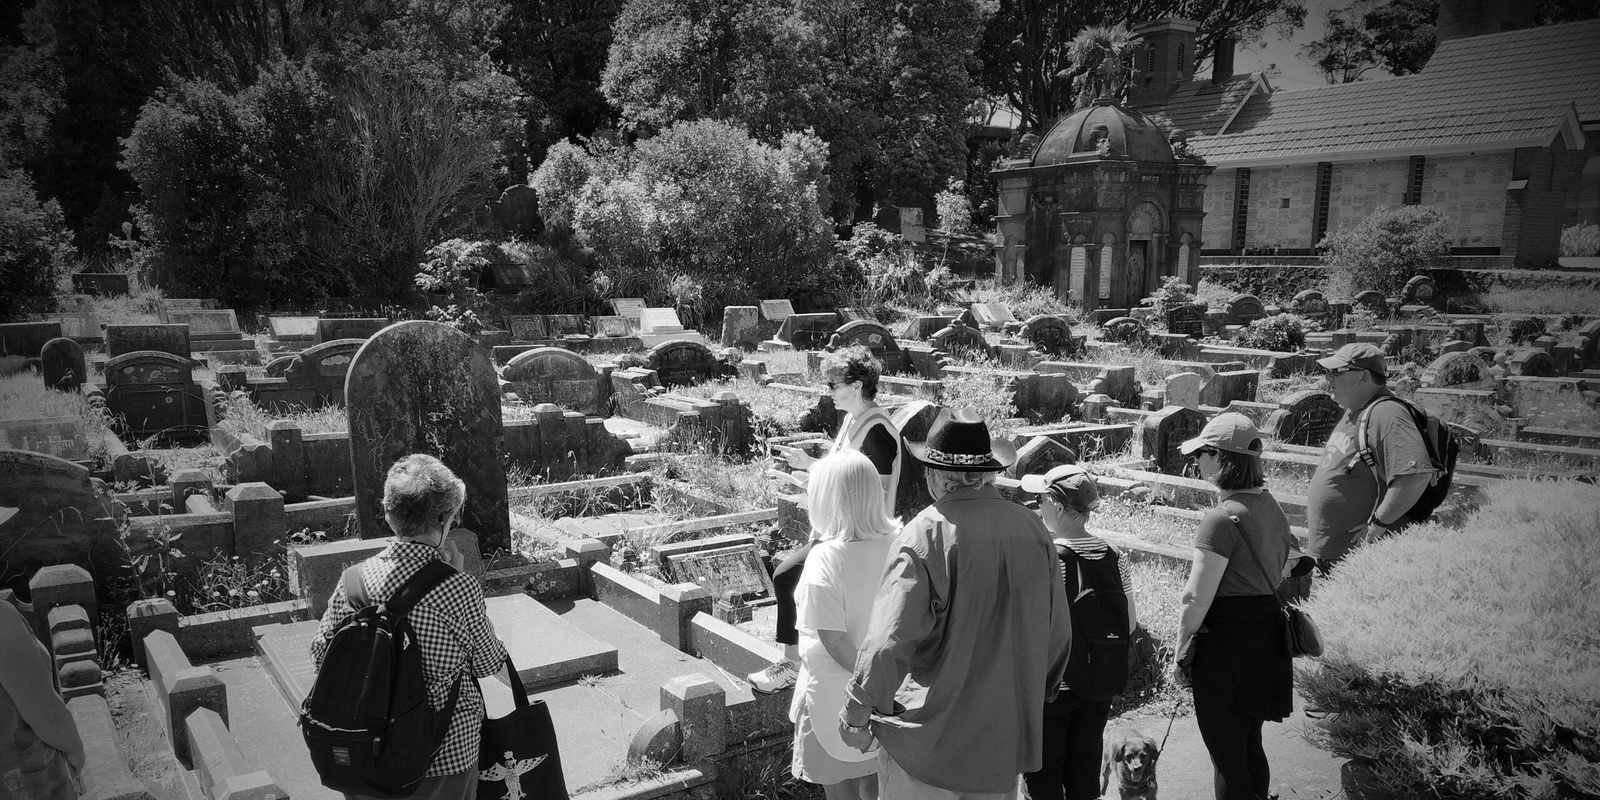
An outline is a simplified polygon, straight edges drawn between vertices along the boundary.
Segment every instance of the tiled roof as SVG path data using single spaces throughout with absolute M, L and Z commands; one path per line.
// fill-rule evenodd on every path
M 1178 85 L 1167 98 L 1159 104 L 1142 105 L 1139 109 L 1153 119 L 1167 131 L 1182 129 L 1193 135 L 1214 135 L 1220 130 L 1237 108 L 1249 98 L 1261 79 L 1258 74 L 1236 76 L 1219 84 L 1215 84 L 1208 80 L 1191 81 Z
M 1384 80 L 1251 95 L 1222 135 L 1196 135 L 1190 142 L 1208 160 L 1220 163 L 1305 157 L 1308 162 L 1316 156 L 1522 142 L 1553 134 L 1568 118 L 1574 103 L 1580 123 L 1600 123 L 1600 19 L 1458 39 L 1441 44 L 1421 74 Z

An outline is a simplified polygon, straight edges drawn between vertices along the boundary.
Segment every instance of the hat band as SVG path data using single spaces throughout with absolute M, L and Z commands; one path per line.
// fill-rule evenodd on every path
M 949 453 L 930 447 L 925 447 L 924 452 L 927 457 L 955 465 L 969 466 L 985 464 L 994 458 L 991 453 L 977 454 L 969 454 Z

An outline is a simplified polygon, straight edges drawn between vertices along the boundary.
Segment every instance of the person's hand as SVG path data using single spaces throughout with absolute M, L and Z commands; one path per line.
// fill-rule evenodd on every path
M 1362 533 L 1358 535 L 1357 540 L 1360 543 L 1370 543 L 1386 537 L 1390 534 L 1390 530 L 1384 527 L 1375 521 L 1371 521 L 1364 528 Z
M 464 571 L 464 555 L 454 541 L 446 539 L 441 546 L 440 551 L 442 556 L 446 562 L 459 571 Z
M 1193 644 L 1193 638 L 1189 637 L 1180 642 L 1168 670 L 1170 682 L 1180 687 L 1187 688 L 1191 685 L 1191 677 L 1184 665 L 1185 659 L 1189 657 Z
M 817 461 L 801 448 L 785 446 L 781 448 L 780 452 L 792 467 L 796 469 L 805 469 Z
M 841 716 L 838 722 L 840 737 L 844 743 L 863 753 L 870 749 L 874 738 L 870 725 L 870 718 L 865 726 L 865 730 L 858 732 L 851 730 L 846 716 Z

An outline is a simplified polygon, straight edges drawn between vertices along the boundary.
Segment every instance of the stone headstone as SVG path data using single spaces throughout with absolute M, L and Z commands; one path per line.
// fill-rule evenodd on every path
M 316 340 L 318 331 L 318 318 L 307 316 L 269 316 L 267 322 L 273 339 L 282 342 L 310 343 Z
M 781 322 L 795 313 L 792 303 L 787 299 L 775 299 L 773 300 L 760 300 L 760 306 L 763 316 L 769 321 Z
M 285 368 L 283 375 L 292 386 L 311 388 L 316 404 L 323 406 L 343 406 L 345 402 L 345 386 L 351 363 L 364 341 L 360 339 L 343 339 L 314 345 L 296 356 Z
M 114 520 L 116 502 L 102 482 L 92 479 L 87 468 L 58 457 L 26 450 L 0 449 L 0 485 L 6 488 L 4 505 L 19 509 L 0 528 L 0 587 L 26 593 L 29 581 L 40 567 L 62 564 L 76 564 L 90 570 L 108 588 L 131 574 L 127 551 L 118 539 Z M 141 551 L 142 542 L 130 541 L 136 555 Z
M 362 317 L 328 318 L 318 319 L 317 328 L 317 342 L 329 342 L 341 339 L 367 339 L 390 325 L 389 320 L 385 318 Z
M 365 342 L 350 364 L 346 395 L 356 513 L 361 538 L 377 538 L 390 535 L 381 507 L 384 480 L 389 467 L 402 456 L 423 452 L 438 458 L 465 482 L 468 496 L 461 526 L 478 533 L 481 553 L 510 548 L 510 525 L 504 462 L 504 440 L 498 381 L 488 356 L 470 337 L 446 324 L 429 321 L 406 321 L 387 327 Z
M 593 335 L 600 337 L 626 337 L 632 335 L 632 326 L 626 317 L 614 315 L 590 317 Z
M 567 349 L 558 347 L 540 347 L 520 354 L 511 359 L 502 373 L 502 379 L 508 384 L 506 388 L 515 392 L 522 401 L 530 405 L 549 403 L 589 415 L 603 415 L 610 392 L 610 385 L 587 359 Z
M 986 357 L 991 355 L 992 349 L 980 331 L 957 321 L 929 337 L 928 343 L 936 349 L 948 353 L 965 352 Z
M 502 319 L 514 342 L 533 342 L 542 341 L 550 338 L 544 317 L 540 315 L 507 315 Z
M 948 326 L 956 319 L 952 316 L 944 315 L 918 315 L 911 318 L 906 324 L 901 334 L 901 338 L 919 341 L 925 341 L 934 334 Z
M 797 350 L 806 350 L 819 349 L 828 343 L 830 337 L 838 327 L 838 316 L 833 311 L 822 313 L 792 314 L 784 319 L 776 336 L 781 341 L 787 342 Z
M 1169 376 L 1164 380 L 1165 390 L 1165 406 L 1178 406 L 1198 410 L 1200 396 L 1205 380 L 1201 375 L 1190 372 L 1181 372 Z
M 1321 291 L 1313 289 L 1307 289 L 1296 294 L 1290 304 L 1295 313 L 1306 316 L 1319 316 L 1330 313 L 1330 305 Z
M 1365 290 L 1355 295 L 1352 302 L 1355 307 L 1383 316 L 1388 314 L 1389 310 L 1387 298 L 1381 291 L 1373 290 Z
M 1168 333 L 1187 336 L 1191 338 L 1202 338 L 1204 334 L 1204 313 L 1199 307 L 1192 305 L 1181 305 L 1166 312 L 1166 328 Z
M 554 314 L 547 315 L 548 331 L 552 337 L 581 336 L 588 336 L 589 328 L 586 316 L 579 314 Z
M 1307 390 L 1292 394 L 1280 401 L 1278 409 L 1270 413 L 1262 426 L 1263 432 L 1287 444 L 1321 447 L 1325 444 L 1344 412 L 1331 396 L 1322 392 Z
M 98 343 L 104 340 L 104 332 L 92 313 L 87 311 L 78 312 L 64 312 L 58 315 L 62 328 L 62 336 L 82 342 Z
M 1405 303 L 1425 305 L 1432 305 L 1436 298 L 1437 288 L 1433 279 L 1426 275 L 1416 275 L 1407 281 L 1403 288 L 1402 297 Z
M 755 544 L 749 544 L 667 556 L 667 565 L 671 580 L 680 583 L 693 583 L 710 591 L 713 597 L 722 598 L 732 595 L 745 599 L 774 596 L 774 589 L 769 575 L 756 552 Z
M 1018 478 L 1032 474 L 1042 474 L 1058 466 L 1078 463 L 1078 454 L 1066 445 L 1047 436 L 1035 436 L 1018 448 L 1017 459 L 1007 472 L 1011 477 Z
M 195 310 L 216 309 L 220 307 L 217 300 L 210 298 L 169 298 L 160 299 L 160 308 L 163 313 L 174 310 L 190 309 Z
M 1164 474 L 1181 475 L 1189 459 L 1179 451 L 1179 446 L 1185 441 L 1198 435 L 1206 423 L 1205 415 L 1194 409 L 1170 405 L 1145 418 L 1142 425 L 1143 455 L 1151 461 L 1153 470 Z
M 1540 349 L 1525 349 L 1518 351 L 1511 356 L 1509 363 L 1511 374 L 1524 377 L 1560 377 L 1554 360 L 1550 353 Z
M 123 273 L 85 273 L 72 274 L 71 280 L 74 292 L 81 294 L 104 297 L 130 294 L 130 275 Z
M 1132 317 L 1124 316 L 1109 320 L 1102 325 L 1102 340 L 1112 342 L 1134 345 L 1142 345 L 1148 342 L 1149 334 L 1145 325 Z
M 712 351 L 706 346 L 698 342 L 680 340 L 666 342 L 653 347 L 646 356 L 647 368 L 655 370 L 662 385 L 669 386 L 696 385 L 703 382 L 720 373 L 722 369 Z
M 503 231 L 514 236 L 530 236 L 536 233 L 540 227 L 539 206 L 536 190 L 525 184 L 516 184 L 505 189 L 500 196 L 494 210 L 495 219 Z
M 75 416 L 25 419 L 0 420 L 0 449 L 26 450 L 72 461 L 86 460 L 89 456 L 89 445 L 83 419 Z
M 1477 356 L 1468 351 L 1448 352 L 1438 357 L 1423 371 L 1420 381 L 1421 386 L 1425 388 L 1481 389 L 1491 388 L 1494 382 L 1488 371 L 1488 365 Z
M 888 329 L 874 321 L 864 320 L 850 321 L 839 328 L 837 332 L 840 347 L 859 345 L 866 347 L 881 359 L 885 354 L 900 351 L 900 346 Z
M 646 304 L 644 298 L 613 298 L 607 301 L 614 315 L 625 317 L 637 321 L 641 316 Z
M 193 363 L 189 358 L 157 350 L 137 350 L 109 358 L 104 367 L 107 410 L 115 417 L 121 418 L 129 435 L 136 439 L 159 435 L 173 436 L 203 433 L 209 429 L 205 394 L 192 378 Z
M 970 305 L 970 309 L 978 324 L 985 327 L 998 328 L 1009 322 L 1015 322 L 1016 318 L 1003 303 L 974 303 Z
M 640 332 L 648 334 L 679 333 L 685 330 L 674 308 L 646 308 L 641 310 L 640 323 Z
M 1256 296 L 1249 294 L 1238 294 L 1227 300 L 1226 308 L 1229 324 L 1247 324 L 1266 315 L 1263 303 Z
M 208 309 L 178 309 L 165 311 L 163 315 L 168 324 L 185 324 L 189 326 L 189 333 L 191 337 L 215 335 L 232 335 L 240 333 L 234 310 L 228 309 L 214 310 Z
M 108 353 L 112 358 L 137 351 L 153 351 L 172 354 L 186 359 L 191 356 L 188 325 L 184 324 L 148 324 L 144 325 L 108 325 L 106 329 Z
M 87 366 L 82 347 L 75 341 L 64 337 L 51 340 L 44 345 L 41 351 L 41 370 L 46 387 L 61 391 L 76 392 L 87 379 Z
M 1532 343 L 1532 347 L 1543 350 L 1548 353 L 1553 353 L 1557 345 L 1558 341 L 1555 337 L 1549 334 L 1545 334 L 1536 338 Z
M 527 269 L 524 265 L 517 263 L 493 263 L 484 266 L 479 277 L 480 284 L 483 288 L 506 290 L 519 290 L 528 286 L 531 282 Z
M 46 342 L 63 336 L 61 323 L 55 321 L 0 324 L 0 356 L 19 356 L 25 358 L 37 358 Z
M 758 330 L 760 310 L 754 306 L 727 306 L 724 311 L 724 320 L 721 339 L 722 346 L 754 350 L 759 344 L 761 337 Z
M 1200 391 L 1199 404 L 1223 409 L 1236 400 L 1255 401 L 1260 375 L 1258 370 L 1246 369 L 1215 372 Z
M 1070 326 L 1065 319 L 1057 316 L 1040 314 L 1029 318 L 1022 326 L 1019 335 L 1035 349 L 1047 356 L 1065 356 L 1073 354 L 1082 344 L 1073 339 Z

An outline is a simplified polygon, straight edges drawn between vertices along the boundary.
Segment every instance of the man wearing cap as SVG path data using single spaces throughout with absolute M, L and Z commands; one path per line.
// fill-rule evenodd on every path
M 1412 507 L 1434 479 L 1434 469 L 1420 430 L 1402 402 L 1381 402 L 1394 396 L 1386 386 L 1386 362 L 1383 352 L 1369 343 L 1354 343 L 1342 347 L 1332 355 L 1319 360 L 1333 398 L 1345 411 L 1329 438 L 1308 490 L 1308 551 L 1324 574 L 1356 544 L 1398 529 L 1402 516 Z M 1357 426 L 1363 411 L 1371 405 L 1366 434 L 1376 465 L 1370 466 L 1357 453 Z
M 1071 625 L 1058 562 L 1047 531 L 1035 513 L 1002 498 L 993 480 L 1013 454 L 1004 440 L 991 440 L 985 423 L 969 409 L 936 419 L 925 443 L 907 442 L 908 455 L 923 467 L 934 503 L 906 525 L 896 539 L 855 669 L 839 724 L 843 741 L 864 750 L 878 739 L 880 797 L 884 800 L 911 798 L 1016 798 L 1020 774 L 1040 769 L 1042 761 L 1042 711 L 1061 681 L 1070 644 Z

